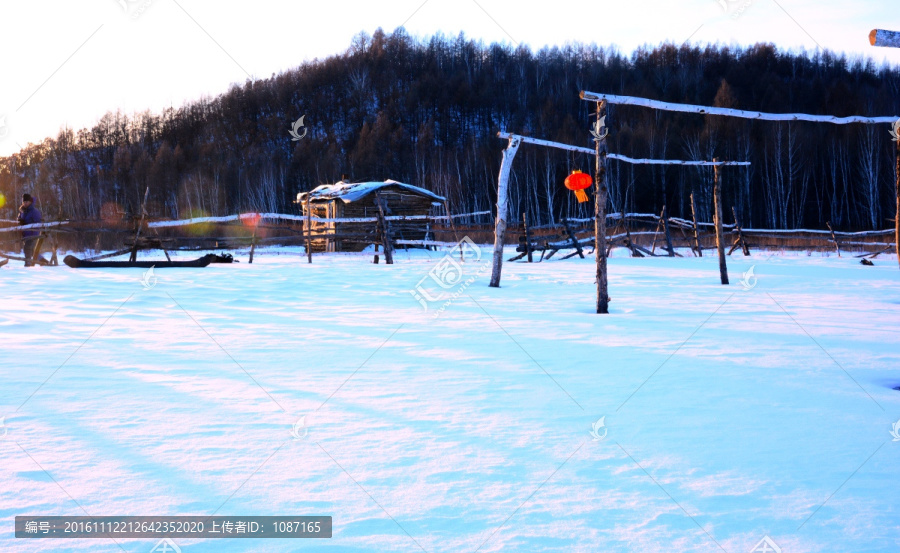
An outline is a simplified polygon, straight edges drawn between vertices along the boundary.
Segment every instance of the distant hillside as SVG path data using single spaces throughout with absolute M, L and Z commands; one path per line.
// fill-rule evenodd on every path
M 391 34 L 358 35 L 346 53 L 304 64 L 285 73 L 232 88 L 220 96 L 156 114 L 107 114 L 92 129 L 65 132 L 0 161 L 0 191 L 13 200 L 26 190 L 36 196 L 48 217 L 91 219 L 134 208 L 148 185 L 151 190 L 151 214 L 164 217 L 231 213 L 242 210 L 290 211 L 295 193 L 342 178 L 406 181 L 448 196 L 454 212 L 482 210 L 492 206 L 503 142 L 494 136 L 501 129 L 588 147 L 591 105 L 578 99 L 580 89 L 765 111 L 845 115 L 887 115 L 900 113 L 900 70 L 825 52 L 798 54 L 781 52 L 767 43 L 745 48 L 663 45 L 624 56 L 611 49 L 577 44 L 537 51 L 440 36 L 417 42 L 401 28 Z M 820 227 L 829 220 L 838 228 L 885 228 L 893 214 L 893 153 L 888 127 L 751 122 L 613 106 L 609 118 L 611 151 L 637 157 L 750 159 L 753 168 L 724 170 L 725 204 L 736 207 L 746 226 Z M 550 223 L 562 216 L 586 215 L 589 204 L 577 205 L 561 183 L 571 168 L 590 169 L 589 158 L 523 145 L 515 161 L 511 210 L 516 219 L 525 211 L 535 224 Z M 696 191 L 702 218 L 709 219 L 709 171 L 693 169 L 624 166 L 611 161 L 611 208 L 657 213 L 665 202 L 671 215 L 689 215 L 688 194 Z M 290 125 L 303 115 L 307 135 L 292 142 Z M 12 218 L 16 205 L 9 200 L 0 218 Z

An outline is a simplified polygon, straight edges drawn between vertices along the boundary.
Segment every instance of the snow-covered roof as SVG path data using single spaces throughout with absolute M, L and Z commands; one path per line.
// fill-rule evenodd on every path
M 310 200 L 325 200 L 340 199 L 346 203 L 354 202 L 379 189 L 390 186 L 400 187 L 410 192 L 430 197 L 437 202 L 442 202 L 446 199 L 426 189 L 392 180 L 387 180 L 383 182 L 371 182 L 347 183 L 342 181 L 331 185 L 321 185 L 309 192 Z M 298 203 L 305 201 L 307 193 L 298 193 L 297 198 Z

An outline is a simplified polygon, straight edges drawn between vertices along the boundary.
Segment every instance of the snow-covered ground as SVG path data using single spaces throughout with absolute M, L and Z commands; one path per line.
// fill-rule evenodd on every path
M 181 540 L 182 552 L 386 551 L 469 552 L 749 552 L 767 535 L 785 552 L 894 552 L 900 549 L 900 444 L 890 434 L 900 412 L 900 272 L 895 259 L 880 256 L 873 267 L 860 266 L 859 259 L 762 253 L 730 259 L 731 286 L 720 286 L 716 257 L 632 259 L 617 249 L 610 261 L 611 315 L 594 315 L 593 259 L 504 264 L 502 289 L 490 289 L 484 259 L 465 262 L 462 281 L 452 272 L 439 273 L 443 252 L 397 253 L 393 267 L 350 255 L 316 256 L 311 266 L 296 249 L 260 250 L 255 262 L 155 271 L 156 284 L 138 269 L 24 268 L 16 261 L 1 269 L 3 361 L 0 365 L 0 511 L 2 552 L 150 552 L 152 540 L 25 540 L 12 537 L 15 515 L 332 515 L 335 535 L 329 540 Z M 424 298 L 444 292 L 451 303 L 431 302 L 427 312 L 410 291 Z M 742 274 L 753 266 L 756 286 L 741 286 Z

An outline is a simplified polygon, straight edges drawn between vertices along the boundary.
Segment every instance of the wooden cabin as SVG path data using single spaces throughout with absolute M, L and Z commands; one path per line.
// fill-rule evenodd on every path
M 301 206 L 303 216 L 307 216 L 307 204 L 313 219 L 312 230 L 314 238 L 311 249 L 315 252 L 350 251 L 361 251 L 373 244 L 380 242 L 376 223 L 371 221 L 349 222 L 318 222 L 314 219 L 357 218 L 377 218 L 379 214 L 378 199 L 383 207 L 385 216 L 436 216 L 445 214 L 445 199 L 425 189 L 391 180 L 381 182 L 339 183 L 320 186 L 307 193 L 298 193 L 296 203 Z M 426 218 L 408 221 L 387 221 L 393 240 L 419 240 L 432 239 L 431 228 L 434 224 Z

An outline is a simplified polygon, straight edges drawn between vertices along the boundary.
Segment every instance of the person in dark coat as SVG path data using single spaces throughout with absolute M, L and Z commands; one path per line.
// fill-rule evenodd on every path
M 19 209 L 18 221 L 20 225 L 27 225 L 41 223 L 41 213 L 34 205 L 33 199 L 30 194 L 25 193 L 23 196 L 22 204 Z M 41 232 L 36 229 L 22 230 L 22 236 L 24 240 L 24 246 L 23 250 L 26 267 L 34 266 L 35 262 L 33 258 L 36 243 Z

